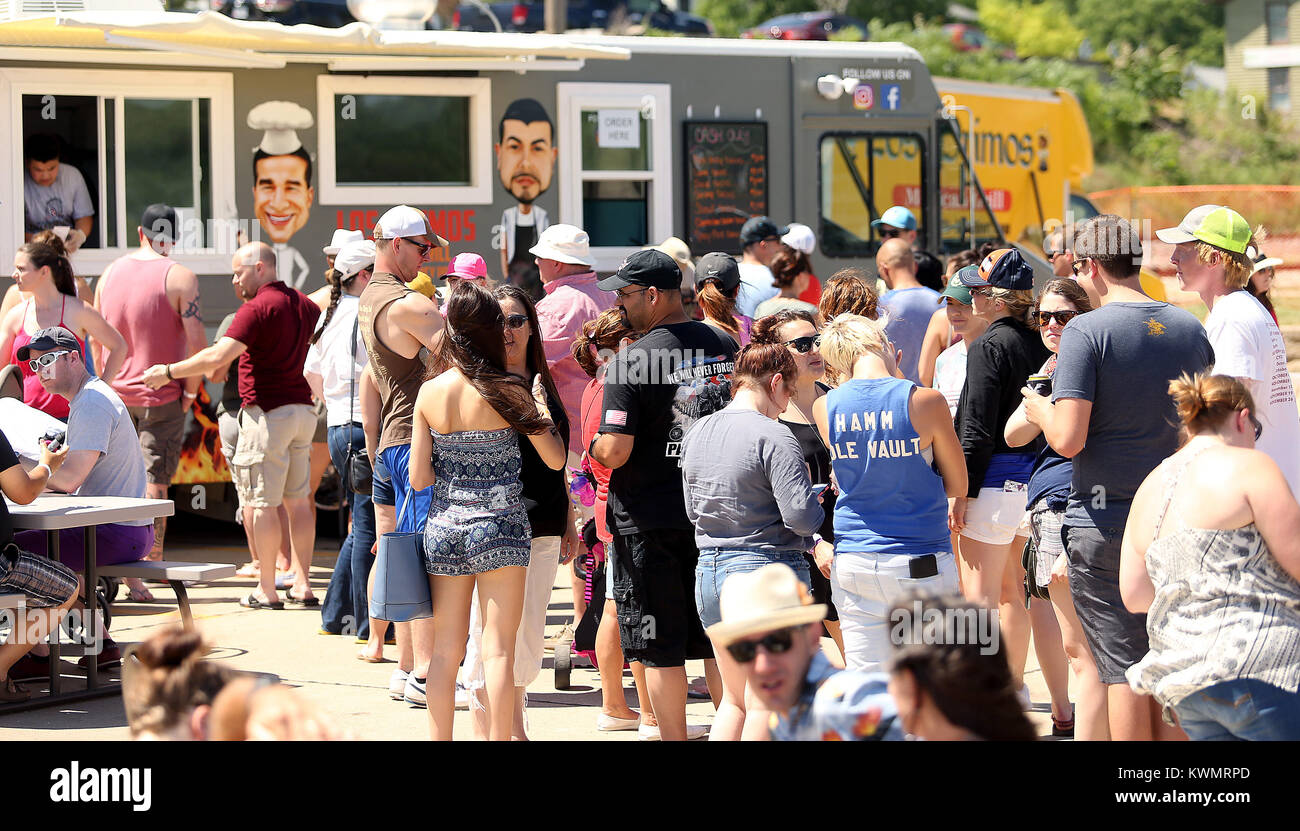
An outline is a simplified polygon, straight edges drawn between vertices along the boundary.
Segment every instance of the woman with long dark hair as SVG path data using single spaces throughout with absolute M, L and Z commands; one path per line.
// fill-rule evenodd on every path
M 894 649 L 888 665 L 890 675 L 889 690 L 894 699 L 904 731 L 910 736 L 931 741 L 1035 741 L 1035 729 L 1022 711 L 1001 642 L 989 636 L 992 613 L 956 595 L 927 596 L 916 594 L 902 597 L 890 611 Z
M 755 322 L 782 309 L 796 309 L 816 313 L 817 307 L 801 299 L 802 294 L 808 286 L 810 274 L 806 269 L 806 257 L 794 251 L 781 251 L 774 256 L 769 266 L 773 275 L 774 283 L 780 292 L 777 296 L 764 301 L 758 305 L 754 316 Z
M 19 364 L 23 375 L 24 403 L 65 421 L 69 414 L 69 400 L 46 392 L 35 373 L 31 372 L 26 362 L 17 360 L 16 351 L 30 342 L 32 335 L 44 328 L 61 326 L 71 331 L 77 338 L 84 357 L 86 335 L 92 335 L 101 347 L 102 380 L 110 384 L 126 358 L 126 341 L 91 305 L 78 298 L 76 280 L 63 243 L 51 235 L 41 242 L 32 241 L 22 246 L 15 254 L 13 277 L 21 292 L 31 294 L 31 299 L 13 308 L 0 324 L 0 355 L 8 356 L 9 362 Z
M 525 689 L 540 673 L 544 652 L 544 635 L 547 607 L 559 564 L 568 564 L 578 552 L 577 511 L 570 500 L 563 466 L 557 470 L 546 464 L 531 443 L 520 443 L 522 497 L 532 531 L 530 556 L 527 566 L 522 615 L 515 642 L 512 739 L 525 740 Z M 505 366 L 507 373 L 525 384 L 538 377 L 545 392 L 546 404 L 568 449 L 569 424 L 543 351 L 535 306 L 527 293 L 514 285 L 503 285 L 492 291 L 505 317 Z M 461 676 L 475 711 L 475 733 L 486 739 L 491 713 L 481 695 L 484 679 L 482 656 L 482 618 L 477 601 L 471 605 L 470 642 Z
M 506 315 L 490 291 L 471 282 L 461 282 L 448 301 L 448 328 L 441 342 L 434 371 L 439 373 L 422 384 L 415 407 L 409 475 L 413 489 L 434 488 L 424 535 L 425 560 L 435 609 L 435 652 L 430 664 L 427 687 L 432 739 L 451 740 L 454 715 L 455 681 L 469 631 L 470 605 L 477 588 L 484 622 L 483 658 L 492 740 L 509 740 L 513 721 L 515 639 L 523 610 L 532 531 L 522 498 L 520 436 L 525 434 L 547 467 L 561 470 L 567 457 L 564 441 L 551 417 L 545 380 L 539 375 L 530 383 L 506 371 Z

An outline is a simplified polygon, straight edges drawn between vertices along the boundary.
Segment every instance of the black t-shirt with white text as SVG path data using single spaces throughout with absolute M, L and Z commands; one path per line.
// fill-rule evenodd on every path
M 697 420 L 724 408 L 731 400 L 731 378 L 737 349 L 733 341 L 703 323 L 690 321 L 655 327 L 641 339 L 622 350 L 608 366 L 605 379 L 600 432 L 634 435 L 634 446 L 626 463 L 612 472 L 609 489 L 609 526 L 620 535 L 662 528 L 692 529 L 685 510 L 680 462 L 682 438 Z

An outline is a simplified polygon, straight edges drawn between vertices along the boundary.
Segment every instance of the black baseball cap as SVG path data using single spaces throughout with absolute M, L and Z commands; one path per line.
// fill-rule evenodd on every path
M 708 280 L 717 280 L 723 292 L 728 292 L 739 286 L 740 280 L 740 274 L 737 262 L 731 255 L 719 252 L 713 252 L 703 256 L 695 267 L 695 284 L 697 288 L 703 286 Z
M 143 213 L 141 220 L 141 227 L 146 237 L 152 241 L 175 243 L 179 235 L 178 219 L 175 209 L 163 203 L 156 203 L 148 206 Z
M 58 349 L 67 349 L 81 353 L 81 346 L 72 332 L 62 326 L 46 327 L 36 332 L 29 343 L 16 350 L 16 356 L 19 361 L 28 361 L 31 351 L 43 352 Z
M 774 237 L 779 238 L 788 232 L 788 226 L 777 226 L 768 216 L 755 216 L 746 221 L 740 232 L 740 240 L 742 247 L 757 243 Z
M 654 287 L 663 290 L 681 290 L 682 274 L 676 261 L 669 255 L 656 249 L 648 249 L 635 252 L 625 259 L 616 273 L 597 282 L 598 289 L 612 291 L 632 285 Z
M 1025 261 L 1015 248 L 996 250 L 989 253 L 973 274 L 965 268 L 958 271 L 962 284 L 969 288 L 991 287 L 1012 290 L 1032 290 L 1034 282 L 1032 267 Z

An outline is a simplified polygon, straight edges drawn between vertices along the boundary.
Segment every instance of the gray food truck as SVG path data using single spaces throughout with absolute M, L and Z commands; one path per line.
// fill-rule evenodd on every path
M 908 205 L 919 219 L 921 247 L 944 254 L 1002 237 L 981 192 L 971 179 L 958 122 L 944 114 L 929 72 L 916 50 L 897 43 L 806 42 L 383 30 L 359 23 L 336 29 L 234 20 L 214 13 L 168 13 L 140 0 L 135 11 L 79 11 L 31 16 L 16 0 L 0 23 L 0 106 L 9 116 L 5 163 L 0 164 L 0 249 L 12 252 L 22 243 L 25 224 L 23 138 L 50 132 L 62 141 L 61 162 L 80 171 L 94 206 L 93 229 L 73 261 L 78 274 L 94 277 L 135 244 L 138 219 L 147 204 L 166 201 L 183 215 L 182 245 L 175 257 L 200 274 L 205 318 L 212 329 L 237 304 L 228 277 L 238 234 L 274 245 L 282 279 L 308 293 L 324 285 L 323 248 L 336 228 L 369 231 L 389 206 L 408 203 L 426 211 L 435 230 L 450 241 L 450 252 L 433 251 L 427 273 L 437 281 L 456 252 L 479 252 L 496 280 L 530 264 L 528 241 L 549 223 L 568 222 L 589 231 L 599 272 L 613 271 L 630 252 L 676 235 L 698 256 L 716 250 L 739 253 L 738 228 L 752 214 L 805 223 L 818 234 L 813 271 L 823 277 L 848 264 L 870 269 L 879 240 L 870 223 L 893 204 Z M 210 411 L 199 410 L 176 483 L 192 487 L 175 494 L 179 507 L 230 516 L 224 471 Z

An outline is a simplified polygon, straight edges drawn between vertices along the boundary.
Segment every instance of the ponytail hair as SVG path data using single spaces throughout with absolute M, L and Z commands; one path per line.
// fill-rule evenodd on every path
M 636 338 L 640 335 L 630 327 L 619 309 L 610 309 L 593 319 L 586 322 L 575 339 L 571 348 L 571 354 L 590 378 L 596 378 L 600 366 L 590 347 L 595 347 L 597 351 L 611 353 L 617 351 L 620 342 L 625 338 Z
M 312 345 L 316 344 L 323 332 L 328 326 L 342 295 L 342 283 L 340 271 L 331 267 L 325 274 L 327 284 L 331 287 L 330 301 L 320 326 L 313 334 L 309 341 Z
M 74 274 L 64 242 L 51 232 L 41 232 L 18 250 L 26 255 L 36 269 L 49 268 L 56 288 L 62 294 L 77 298 L 77 288 Z
M 697 303 L 703 311 L 706 318 L 714 321 L 733 335 L 739 336 L 739 325 L 736 319 L 736 289 L 729 293 L 723 293 L 718 280 L 708 279 L 703 282 L 697 293 Z
M 911 594 L 900 599 L 889 614 L 898 635 L 889 664 L 890 674 L 906 671 L 911 674 L 917 686 L 950 723 L 988 741 L 1035 741 L 1037 732 L 1022 711 L 1001 640 L 996 650 L 988 653 L 987 634 L 980 624 L 993 618 L 992 612 L 955 595 L 934 596 Z
M 1173 399 L 1178 416 L 1187 434 L 1191 435 L 1218 430 L 1229 417 L 1243 409 L 1255 413 L 1255 404 L 1251 395 L 1244 385 L 1234 377 L 1201 372 L 1195 375 L 1186 373 L 1169 383 L 1169 392 Z

